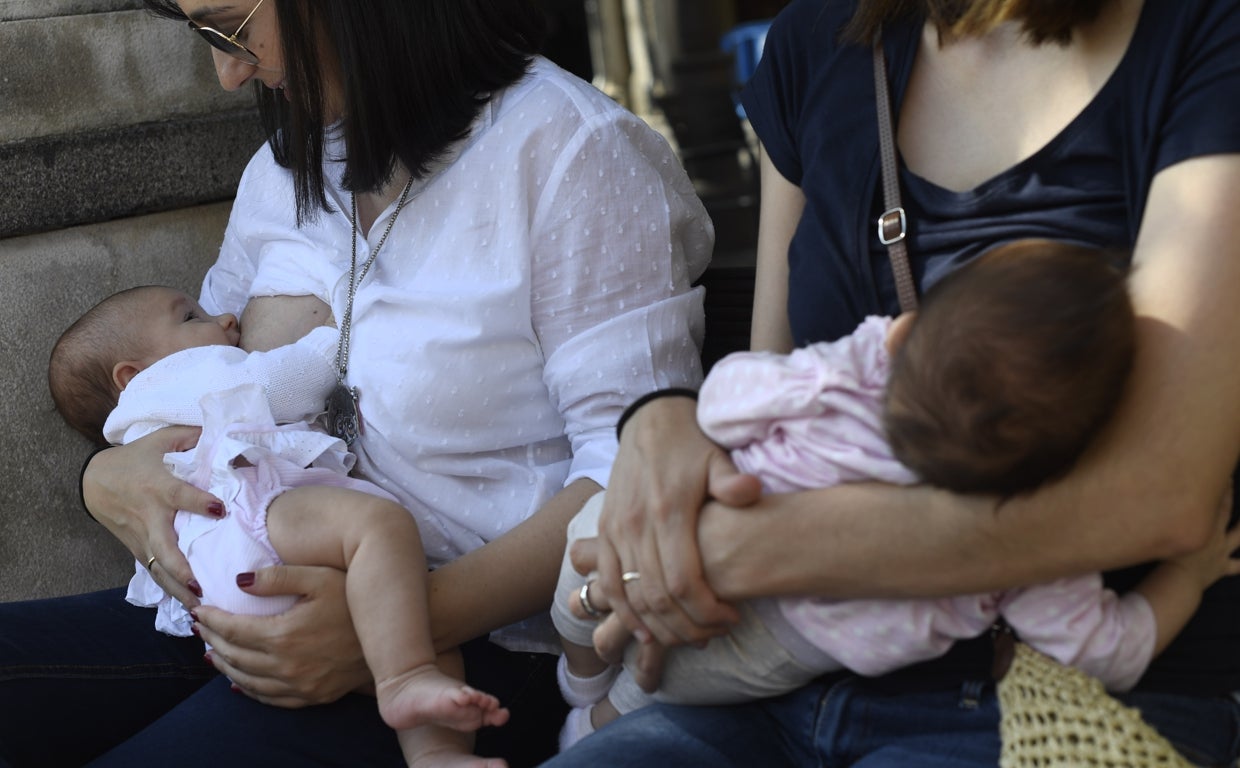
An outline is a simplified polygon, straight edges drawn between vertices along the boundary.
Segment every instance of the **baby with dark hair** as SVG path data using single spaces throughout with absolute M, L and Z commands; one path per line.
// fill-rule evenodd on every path
M 761 478 L 766 493 L 782 493 L 849 482 L 928 483 L 957 491 L 1012 496 L 1068 471 L 1107 422 L 1133 364 L 1135 321 L 1123 273 L 1099 250 L 1048 241 L 1019 241 L 996 248 L 948 275 L 928 291 L 919 310 L 896 318 L 868 317 L 848 338 L 803 347 L 787 355 L 748 351 L 727 356 L 712 369 L 699 393 L 698 420 L 704 432 L 730 452 L 738 470 Z M 757 600 L 740 605 L 742 622 L 704 647 L 670 650 L 659 690 L 651 696 L 640 690 L 627 670 L 604 663 L 592 650 L 593 622 L 568 611 L 572 598 L 591 611 L 589 582 L 564 558 L 553 616 L 565 646 L 558 677 L 566 699 L 574 707 L 561 734 L 562 749 L 623 713 L 655 700 L 687 704 L 731 703 L 783 694 L 824 673 L 845 668 L 862 675 L 877 675 L 944 654 L 956 640 L 976 637 L 1005 620 L 1026 643 L 1057 660 L 1095 675 L 1113 690 L 1129 690 L 1192 615 L 1204 589 L 1220 577 L 1240 571 L 1228 554 L 1240 544 L 1240 535 L 1232 531 L 1225 542 L 1156 569 L 1130 593 L 1120 596 L 1105 588 L 1099 573 L 1006 591 L 930 600 L 831 600 L 801 597 Z M 585 506 L 569 526 L 569 541 L 596 536 L 602 494 Z M 635 662 L 636 648 L 630 647 L 625 665 Z
M 460 652 L 436 653 L 427 623 L 426 563 L 416 522 L 391 494 L 371 483 L 348 475 L 355 459 L 343 441 L 312 425 L 337 382 L 334 361 L 339 332 L 322 324 L 294 343 L 262 352 L 243 350 L 237 319 L 231 314 L 210 316 L 187 293 L 162 286 L 140 286 L 109 296 L 82 316 L 57 340 L 49 364 L 49 385 L 57 408 L 68 424 L 97 443 L 125 444 L 168 425 L 202 426 L 202 435 L 194 449 L 165 455 L 165 464 L 181 479 L 213 492 L 229 511 L 221 520 L 179 511 L 174 522 L 179 545 L 192 566 L 202 602 L 237 613 L 268 615 L 284 612 L 297 601 L 294 596 L 258 597 L 240 590 L 240 576 L 279 563 L 333 567 L 345 572 L 346 594 L 384 721 L 396 730 L 407 759 L 455 757 L 455 765 L 495 768 L 504 761 L 469 756 L 469 733 L 485 725 L 502 725 L 510 715 L 495 697 L 466 686 Z M 137 565 L 126 598 L 132 604 L 156 608 L 155 628 L 183 637 L 196 630 L 194 616 L 160 588 L 148 571 L 157 563 L 154 557 Z M 332 313 L 324 303 L 319 313 L 326 319 Z
M 1134 318 L 1122 273 L 1091 248 L 1031 239 L 1008 244 L 980 257 L 976 263 L 949 275 L 928 293 L 903 343 L 894 351 L 884 405 L 884 428 L 894 456 L 924 482 L 960 492 L 1011 494 L 1027 490 L 1067 470 L 1110 416 L 1132 365 L 1135 346 Z

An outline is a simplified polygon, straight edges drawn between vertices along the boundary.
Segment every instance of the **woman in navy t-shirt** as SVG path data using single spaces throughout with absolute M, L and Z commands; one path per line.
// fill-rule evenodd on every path
M 762 146 L 762 211 L 752 346 L 779 351 L 845 334 L 866 315 L 898 311 L 888 258 L 874 227 L 882 204 L 872 56 L 867 40 L 882 26 L 914 275 L 921 289 L 998 243 L 1037 236 L 1132 252 L 1131 292 L 1140 320 L 1137 367 L 1110 426 L 1067 477 L 1002 505 L 932 489 L 856 485 L 757 499 L 756 490 L 695 427 L 692 399 L 678 395 L 651 399 L 630 414 L 610 483 L 598 547 L 578 558 L 578 566 L 600 570 L 590 602 L 615 611 L 597 640 L 613 653 L 637 630 L 650 683 L 657 679 L 659 648 L 718 634 L 735 615 L 727 601 L 770 595 L 807 594 L 836 598 L 942 595 L 1000 589 L 1093 570 L 1108 570 L 1108 585 L 1127 590 L 1153 561 L 1197 548 L 1208 538 L 1221 494 L 1229 493 L 1240 451 L 1240 241 L 1227 231 L 1240 193 L 1240 4 L 1230 0 L 1121 0 L 936 3 L 929 2 L 793 0 L 770 29 L 762 62 L 743 99 Z M 989 640 L 958 644 L 949 656 L 878 679 L 832 676 L 789 696 L 737 707 L 654 707 L 621 719 L 564 754 L 553 765 L 737 765 L 994 766 L 1000 750 Z M 1240 688 L 1240 579 L 1208 589 L 1194 620 L 1124 699 L 1198 764 L 1232 764 L 1240 754 L 1240 707 L 1229 694 Z M 962 17 L 935 17 L 929 8 L 960 5 Z

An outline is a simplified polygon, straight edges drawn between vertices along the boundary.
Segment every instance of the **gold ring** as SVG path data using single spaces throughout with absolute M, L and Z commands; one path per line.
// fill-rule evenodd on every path
M 600 619 L 604 616 L 603 612 L 594 607 L 589 599 L 589 589 L 591 582 L 587 580 L 581 587 L 578 594 L 580 603 L 583 609 L 588 616 L 593 619 Z
M 622 583 L 627 584 L 640 580 L 640 573 L 636 571 L 625 571 L 621 577 Z
M 149 572 L 156 560 L 156 556 L 152 555 L 146 563 L 146 567 Z

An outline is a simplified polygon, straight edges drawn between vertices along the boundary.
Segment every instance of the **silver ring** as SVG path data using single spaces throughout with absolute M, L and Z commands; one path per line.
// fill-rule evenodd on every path
M 594 607 L 589 599 L 589 588 L 592 581 L 586 581 L 581 587 L 578 594 L 580 603 L 585 613 L 592 619 L 600 619 L 604 616 L 603 612 Z
M 635 571 L 625 571 L 621 577 L 622 583 L 627 584 L 637 581 L 641 578 L 639 572 Z
M 146 568 L 149 572 L 156 560 L 156 556 L 152 555 L 146 563 Z

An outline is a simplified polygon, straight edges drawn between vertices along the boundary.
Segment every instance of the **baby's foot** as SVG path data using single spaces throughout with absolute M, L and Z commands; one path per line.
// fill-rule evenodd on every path
M 459 731 L 472 731 L 484 726 L 500 726 L 508 720 L 509 710 L 500 706 L 497 698 L 467 686 L 461 681 L 444 674 L 434 664 L 427 664 L 415 668 L 401 675 L 379 682 L 376 689 L 380 712 L 385 722 L 394 729 L 408 729 L 427 724 L 441 725 Z
M 563 698 L 573 708 L 587 708 L 605 698 L 609 692 L 621 668 L 619 665 L 610 665 L 594 675 L 585 677 L 579 676 L 569 669 L 567 655 L 561 655 L 557 664 L 557 682 Z
M 504 759 L 480 757 L 472 754 L 471 739 L 464 734 L 437 726 L 423 726 L 418 728 L 397 733 L 408 768 L 508 768 Z
M 560 752 L 566 751 L 577 742 L 594 732 L 595 729 L 591 721 L 591 713 L 593 705 L 585 707 L 575 707 L 570 710 L 558 738 Z

